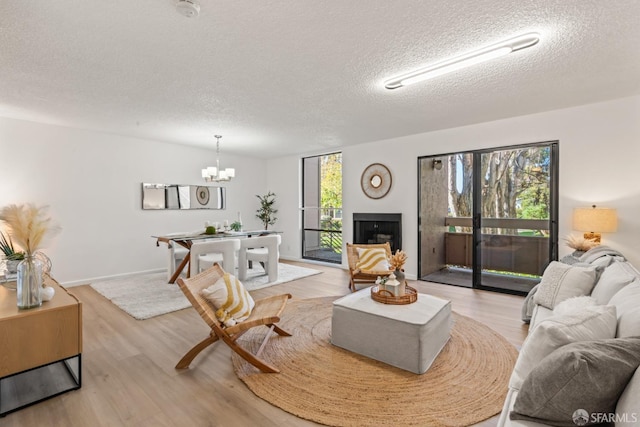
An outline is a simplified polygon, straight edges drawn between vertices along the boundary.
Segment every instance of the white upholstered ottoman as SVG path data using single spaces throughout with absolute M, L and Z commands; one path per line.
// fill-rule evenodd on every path
M 452 322 L 450 301 L 419 293 L 415 303 L 404 305 L 393 305 L 376 302 L 371 298 L 370 289 L 366 288 L 341 298 L 333 302 L 332 325 L 332 344 L 393 366 L 419 374 L 425 373 L 449 339 Z

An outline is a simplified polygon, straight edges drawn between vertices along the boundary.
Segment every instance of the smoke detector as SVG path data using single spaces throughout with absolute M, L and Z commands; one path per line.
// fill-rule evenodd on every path
M 177 0 L 176 4 L 176 10 L 181 14 L 189 18 L 198 16 L 200 11 L 200 6 L 196 0 Z

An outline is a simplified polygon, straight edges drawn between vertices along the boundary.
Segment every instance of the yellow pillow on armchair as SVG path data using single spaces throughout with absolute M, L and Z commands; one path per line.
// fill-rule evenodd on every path
M 382 272 L 389 271 L 390 267 L 387 257 L 387 251 L 383 248 L 357 248 L 359 258 L 356 267 L 361 271 L 365 273 L 374 272 Z

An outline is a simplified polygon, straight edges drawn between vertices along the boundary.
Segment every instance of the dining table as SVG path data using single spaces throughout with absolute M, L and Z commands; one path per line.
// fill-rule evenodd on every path
M 204 232 L 180 233 L 171 233 L 163 235 L 158 235 L 150 236 L 156 239 L 156 246 L 160 246 L 160 243 L 166 243 L 167 245 L 176 244 L 186 248 L 188 252 L 180 263 L 171 277 L 168 283 L 173 284 L 184 270 L 186 266 L 190 264 L 191 247 L 193 243 L 200 240 L 213 239 L 233 239 L 250 238 L 254 236 L 262 236 L 281 233 L 280 231 L 268 230 L 254 230 L 252 231 L 226 231 L 218 233 L 208 234 Z M 190 269 L 187 269 L 187 277 L 190 277 Z

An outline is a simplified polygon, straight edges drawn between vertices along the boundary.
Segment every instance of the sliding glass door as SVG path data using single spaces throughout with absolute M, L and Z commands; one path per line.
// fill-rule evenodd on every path
M 553 259 L 557 259 L 557 142 L 423 157 L 419 159 L 420 198 L 419 202 L 420 230 L 420 277 L 424 280 L 470 287 L 494 289 L 517 293 L 526 293 L 537 283 L 546 265 Z

